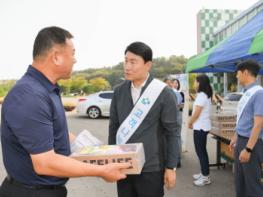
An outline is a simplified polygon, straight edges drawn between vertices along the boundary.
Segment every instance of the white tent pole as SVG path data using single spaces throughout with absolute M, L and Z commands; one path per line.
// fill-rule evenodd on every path
M 224 81 L 223 79 L 224 83 L 224 91 L 223 89 L 224 93 L 223 91 L 224 97 L 226 95 L 228 90 L 227 89 L 228 80 L 227 79 L 227 73 L 224 73 Z

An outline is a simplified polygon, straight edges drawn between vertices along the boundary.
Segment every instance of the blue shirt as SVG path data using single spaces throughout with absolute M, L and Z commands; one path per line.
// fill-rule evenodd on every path
M 8 174 L 16 180 L 22 183 L 30 185 L 54 185 L 65 184 L 67 180 L 66 178 L 62 178 L 47 176 L 40 176 L 34 172 L 30 154 L 37 154 L 46 152 L 52 150 L 59 154 L 66 155 L 70 155 L 70 148 L 67 124 L 64 110 L 59 93 L 60 91 L 58 86 L 51 83 L 45 76 L 32 66 L 30 66 L 23 77 L 19 80 L 6 97 L 2 106 L 1 123 L 1 139 L 4 165 Z
M 259 90 L 250 98 L 245 107 L 241 115 L 237 125 L 236 127 L 236 131 L 237 133 L 238 134 L 245 137 L 250 137 L 252 129 L 254 125 L 254 116 L 263 116 L 263 90 Z M 258 84 L 254 83 L 246 87 L 243 88 L 246 90 Z M 261 130 L 260 136 L 262 139 L 263 135 L 263 130 Z

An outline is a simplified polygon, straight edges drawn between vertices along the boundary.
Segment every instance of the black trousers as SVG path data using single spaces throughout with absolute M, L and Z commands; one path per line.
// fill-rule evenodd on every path
M 194 130 L 194 140 L 195 150 L 199 159 L 200 164 L 201 168 L 201 171 L 204 176 L 208 176 L 210 172 L 209 169 L 209 160 L 207 151 L 206 147 L 207 141 L 207 134 L 209 133 L 202 130 Z
M 263 196 L 263 184 L 261 181 L 261 174 L 263 169 L 261 169 L 261 165 L 263 164 L 263 140 L 258 140 L 250 156 L 250 160 L 246 163 L 241 163 L 239 159 L 240 152 L 246 147 L 248 140 L 248 138 L 246 138 L 238 136 L 234 154 L 235 162 L 235 179 L 236 197 L 259 197 Z
M 164 173 L 163 171 L 159 171 L 157 172 L 143 172 L 139 175 L 128 175 L 126 179 L 117 182 L 118 197 L 163 197 L 164 195 Z
M 66 188 L 62 186 L 54 189 L 33 189 L 24 187 L 13 183 L 7 180 L 7 177 L 3 182 L 0 189 L 0 197 L 65 197 L 67 196 L 67 192 Z

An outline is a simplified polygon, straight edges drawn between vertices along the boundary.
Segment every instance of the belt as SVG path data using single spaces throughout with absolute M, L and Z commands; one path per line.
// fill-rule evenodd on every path
M 238 136 L 239 138 L 248 140 L 249 138 L 250 137 L 242 136 L 238 134 Z M 262 140 L 263 142 L 263 138 L 259 137 L 261 138 L 258 138 L 258 140 Z
M 238 134 L 238 137 L 244 139 L 249 139 L 249 137 L 242 136 Z
M 63 188 L 66 186 L 62 185 L 29 185 L 19 182 L 15 180 L 10 176 L 8 175 L 6 178 L 6 179 L 10 184 L 20 187 L 28 189 L 33 189 L 37 190 L 44 189 L 48 189 L 53 190 Z

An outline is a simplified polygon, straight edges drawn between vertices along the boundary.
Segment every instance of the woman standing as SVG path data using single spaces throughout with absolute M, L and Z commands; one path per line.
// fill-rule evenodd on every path
M 181 133 L 183 121 L 183 110 L 185 99 L 184 93 L 181 91 L 180 90 L 180 86 L 181 88 L 180 82 L 177 78 L 173 79 L 173 84 L 172 84 L 174 91 L 178 94 L 180 94 L 180 98 L 181 98 L 180 102 L 178 103 L 179 113 L 178 120 L 180 124 L 180 133 Z M 181 163 L 182 147 L 182 142 L 180 137 L 180 143 L 179 141 L 180 147 L 179 162 L 178 161 L 177 168 L 179 168 L 181 167 Z
M 181 113 L 183 110 L 185 99 L 184 93 L 181 91 L 180 90 L 181 84 L 180 86 L 180 81 L 177 79 L 173 79 L 173 87 L 175 90 L 175 91 L 179 92 L 182 98 L 181 103 L 180 101 L 180 106 L 179 107 Z
M 207 151 L 206 147 L 207 141 L 207 135 L 211 128 L 210 114 L 211 110 L 211 101 L 213 93 L 208 76 L 203 74 L 196 77 L 194 84 L 197 94 L 193 107 L 193 114 L 189 122 L 188 127 L 194 130 L 194 143 L 196 152 L 200 162 L 201 169 L 201 173 L 193 175 L 194 181 L 194 185 L 199 186 L 203 186 L 211 183 L 209 172 L 209 160 Z

